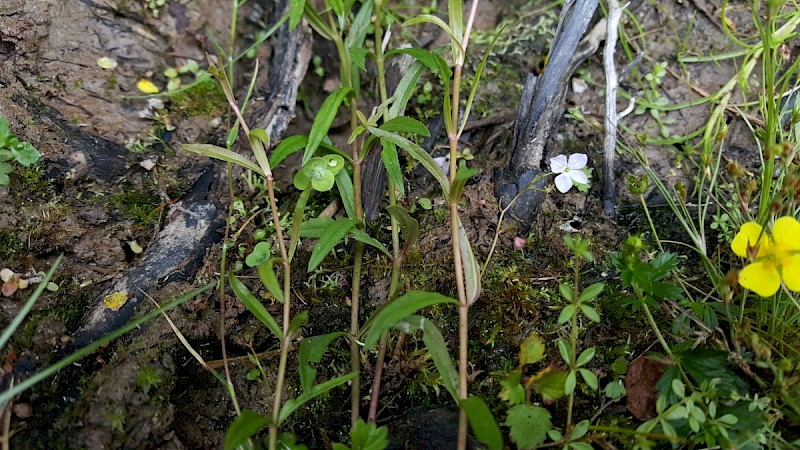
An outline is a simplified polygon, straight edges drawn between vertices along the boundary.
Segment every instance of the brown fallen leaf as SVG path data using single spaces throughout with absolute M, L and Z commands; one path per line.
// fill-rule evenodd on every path
M 658 397 L 658 391 L 655 385 L 671 362 L 664 360 L 649 356 L 640 356 L 633 361 L 629 366 L 628 373 L 625 379 L 625 386 L 627 393 L 627 408 L 636 419 L 643 420 L 647 420 L 656 416 L 656 401 Z

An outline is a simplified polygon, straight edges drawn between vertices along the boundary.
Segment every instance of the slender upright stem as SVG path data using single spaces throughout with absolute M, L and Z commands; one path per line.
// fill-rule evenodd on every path
M 365 244 L 357 240 L 354 258 L 354 264 L 352 280 L 351 305 L 351 325 L 350 329 L 351 339 L 351 372 L 356 373 L 360 372 L 360 347 L 356 339 L 359 332 L 360 293 L 361 276 Z M 364 216 L 362 198 L 362 165 L 363 161 L 360 156 L 358 141 L 354 140 L 350 147 L 353 160 L 353 175 L 355 210 L 356 219 L 360 222 L 359 227 L 363 229 Z M 360 418 L 360 375 L 356 375 L 351 382 L 351 424 L 353 427 Z M 350 102 L 351 120 L 351 130 L 355 130 L 358 125 L 356 98 L 352 98 Z
M 572 293 L 573 305 L 575 306 L 575 310 L 570 319 L 570 333 L 571 359 L 568 363 L 571 371 L 577 371 L 577 349 L 578 333 L 577 312 L 581 310 L 578 308 L 579 302 L 580 264 L 580 256 L 576 255 L 574 261 L 574 269 Z M 568 398 L 567 422 L 566 423 L 567 436 L 571 433 L 574 398 L 574 388 Z
M 374 15 L 376 62 L 380 103 L 384 104 L 388 98 L 388 94 L 385 71 L 385 60 L 383 44 L 382 10 L 383 0 L 376 0 Z M 386 352 L 386 347 L 388 339 L 388 331 L 384 331 L 379 341 L 372 386 L 370 392 L 370 403 L 368 413 L 368 421 L 372 422 L 376 421 L 382 374 Z M 402 261 L 400 257 L 399 224 L 392 216 L 391 223 L 393 259 L 390 284 L 387 296 L 387 303 L 396 297 Z M 389 202 L 390 206 L 395 206 L 397 202 L 396 187 L 390 178 L 387 182 Z M 387 119 L 386 113 L 383 114 L 383 122 Z
M 775 11 L 768 7 L 766 24 L 761 29 L 763 50 L 762 57 L 762 76 L 764 80 L 764 87 L 765 91 L 762 97 L 766 103 L 766 111 L 764 135 L 764 160 L 761 172 L 761 188 L 758 213 L 758 221 L 763 223 L 766 219 L 770 204 L 770 198 L 772 188 L 775 158 L 773 146 L 776 142 L 777 105 L 775 99 L 775 69 L 776 50 L 773 43 L 773 39 L 775 31 Z
M 226 221 L 225 237 L 222 249 L 222 253 L 220 267 L 221 276 L 218 284 L 218 295 L 220 299 L 220 319 L 219 334 L 221 349 L 224 372 L 228 390 L 231 395 L 232 402 L 237 415 L 241 413 L 240 409 L 230 374 L 227 355 L 227 350 L 225 336 L 225 305 L 226 301 L 225 288 L 225 274 L 227 271 L 227 250 L 229 241 L 228 237 L 230 233 L 230 222 Z M 228 182 L 231 205 L 233 204 L 232 164 L 228 162 Z M 229 209 L 229 217 L 233 210 Z
M 280 218 L 274 191 L 274 180 L 271 174 L 266 177 L 269 200 L 273 222 L 276 230 L 276 236 L 282 261 L 283 272 L 283 282 L 284 306 L 283 311 L 281 348 L 277 378 L 274 391 L 274 398 L 272 415 L 273 423 L 269 428 L 269 449 L 274 450 L 277 445 L 278 422 L 281 405 L 281 400 L 286 368 L 288 352 L 291 345 L 291 337 L 289 333 L 291 306 L 291 268 L 280 223 Z
M 451 235 L 456 283 L 459 302 L 459 400 L 465 400 L 468 395 L 468 381 L 467 377 L 468 355 L 468 313 L 469 305 L 466 293 L 459 233 L 458 199 L 454 196 L 449 199 Z M 448 127 L 450 151 L 450 170 L 449 174 L 451 187 L 456 178 L 459 132 L 460 87 L 462 70 L 466 55 L 471 30 L 476 13 L 479 0 L 473 0 L 464 35 L 460 44 L 461 51 L 453 55 L 455 63 L 452 93 L 450 126 Z M 462 450 L 466 449 L 468 422 L 466 411 L 459 404 L 459 419 L 457 449 Z

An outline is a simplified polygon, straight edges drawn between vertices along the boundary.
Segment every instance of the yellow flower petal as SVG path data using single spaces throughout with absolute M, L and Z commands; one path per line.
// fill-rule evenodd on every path
M 793 250 L 800 250 L 800 222 L 789 216 L 784 216 L 775 221 L 772 230 L 773 241 L 780 246 L 782 251 Z
M 800 292 L 800 254 L 794 254 L 787 257 L 781 258 L 781 276 L 786 287 L 795 292 Z
M 739 284 L 763 297 L 768 297 L 773 295 L 779 290 L 781 279 L 777 269 L 772 262 L 766 261 L 762 262 L 756 262 L 748 265 L 739 272 Z
M 128 300 L 128 293 L 125 291 L 119 291 L 105 296 L 103 302 L 105 307 L 114 311 L 118 311 Z
M 754 222 L 748 222 L 743 224 L 739 231 L 734 238 L 731 244 L 731 248 L 736 255 L 742 257 L 748 257 L 747 251 L 748 247 L 756 247 L 759 243 L 759 256 L 767 250 L 768 243 L 768 239 L 766 235 L 762 235 L 762 227 L 758 224 Z
M 145 79 L 140 79 L 137 84 L 137 88 L 142 92 L 146 94 L 155 94 L 159 92 L 159 88 L 155 84 L 150 81 Z

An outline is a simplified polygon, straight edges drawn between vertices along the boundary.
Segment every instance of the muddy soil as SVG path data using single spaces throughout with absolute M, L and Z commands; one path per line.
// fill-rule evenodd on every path
M 221 93 L 212 86 L 199 95 L 145 98 L 136 82 L 148 78 L 165 90 L 164 69 L 193 60 L 206 68 L 204 52 L 214 53 L 216 41 L 227 47 L 232 2 L 168 0 L 155 15 L 142 0 L 3 0 L 0 4 L 0 113 L 8 119 L 12 132 L 40 149 L 43 158 L 35 167 L 14 171 L 11 186 L 0 188 L 0 266 L 20 273 L 46 271 L 60 253 L 66 255 L 54 278 L 59 290 L 44 295 L 7 350 L 4 382 L 34 373 L 77 346 L 93 311 L 103 310 L 103 296 L 130 271 L 148 264 L 147 255 L 180 208 L 189 208 L 186 197 L 203 173 L 215 177 L 202 196 L 215 210 L 207 239 L 185 256 L 195 264 L 174 263 L 182 274 L 174 280 L 159 272 L 147 290 L 160 303 L 216 280 L 220 271 L 220 240 L 229 203 L 226 166 L 178 149 L 181 143 L 224 143 L 228 118 Z M 166 321 L 159 319 L 122 338 L 15 400 L 11 422 L 12 448 L 220 448 L 235 412 L 227 391 L 190 356 Z M 519 256 L 534 269 L 524 269 L 514 283 L 500 286 L 487 282 L 500 297 L 476 304 L 472 334 L 476 341 L 475 378 L 486 380 L 501 356 L 513 359 L 518 340 L 554 312 L 528 298 L 539 286 L 553 286 L 567 265 L 558 234 L 569 225 L 613 250 L 619 240 L 643 224 L 625 213 L 636 200 L 626 194 L 625 176 L 643 173 L 636 163 L 623 155 L 617 173 L 619 222 L 601 217 L 599 171 L 590 192 L 548 197 L 529 235 L 526 249 L 515 253 L 513 223 L 501 239 L 498 263 L 509 263 Z M 659 61 L 670 62 L 661 87 L 672 104 L 699 98 L 698 89 L 714 92 L 736 72 L 734 63 L 690 65 L 685 72 L 675 62 L 676 53 L 707 54 L 731 49 L 720 28 L 717 2 L 696 0 L 679 2 L 632 1 L 629 8 L 641 24 L 648 47 L 633 49 L 645 57 L 621 81 L 634 84 Z M 247 377 L 254 367 L 245 357 L 250 350 L 271 353 L 277 345 L 235 297 L 208 290 L 170 313 L 173 323 L 212 366 L 222 357 L 218 334 L 222 322 L 240 407 L 263 412 L 270 409 L 272 392 Z M 479 91 L 475 118 L 513 116 L 526 73 L 544 60 L 557 11 L 518 18 L 547 2 L 483 2 L 480 29 L 488 32 L 508 20 L 517 39 L 497 46 L 496 65 L 488 70 L 486 88 Z M 473 130 L 464 137 L 481 172 L 467 188 L 462 218 L 481 261 L 488 252 L 498 223 L 493 171 L 508 162 L 512 123 L 508 120 Z M 602 165 L 602 133 L 591 123 L 603 120 L 602 54 L 596 54 L 582 68 L 588 89 L 568 92 L 566 108 L 579 108 L 590 121 L 561 120 L 549 146 L 547 158 L 562 153 L 587 152 L 594 168 Z M 448 231 L 439 215 L 432 180 L 414 172 L 407 206 L 422 198 L 434 198 L 434 212 L 422 217 L 424 239 L 410 255 L 406 286 L 452 293 L 447 259 Z M 311 312 L 306 336 L 346 329 L 350 314 L 343 292 L 350 291 L 346 255 L 293 287 Z M 388 364 L 383 422 L 399 421 L 410 406 L 444 404 L 447 398 L 425 391 L 407 392 L 430 362 L 393 340 L 398 359 Z M 341 441 L 349 419 L 347 392 L 337 392 L 287 423 L 311 448 L 325 448 L 329 442 Z M 328 87 L 336 84 L 335 68 L 306 76 L 290 133 L 307 131 Z M 267 16 L 268 2 L 247 2 L 239 12 L 237 48 L 244 48 L 278 18 Z M 654 168 L 673 182 L 686 178 L 679 155 L 687 149 L 666 152 L 663 147 L 647 148 Z M 365 283 L 368 309 L 384 300 L 389 263 L 374 256 Z M 709 115 L 708 105 L 668 113 L 672 136 L 694 131 Z M 733 119 L 727 145 L 750 152 L 753 146 L 746 123 Z M 642 330 L 625 326 L 597 330 L 591 340 L 611 343 L 642 334 Z M 8 324 L 28 297 L 24 291 L 0 300 L 0 324 Z M 651 116 L 631 115 L 622 122 L 627 129 L 657 135 Z M 272 65 L 275 42 L 270 39 L 255 52 L 265 74 L 281 71 Z M 727 13 L 742 33 L 748 33 L 748 9 L 737 3 Z M 254 61 L 245 57 L 237 67 L 237 86 L 245 86 Z M 256 202 L 255 192 L 234 172 L 236 195 Z M 255 121 L 269 108 L 260 92 L 251 109 Z M 145 298 L 127 308 L 127 318 L 153 307 Z M 328 62 L 334 59 L 330 47 L 316 42 L 314 52 Z M 334 355 L 327 370 L 346 366 L 347 355 Z M 98 58 L 114 58 L 115 68 L 101 68 Z M 378 221 L 370 231 L 385 239 L 386 231 Z M 445 338 L 455 339 L 455 330 L 444 326 Z M 362 384 L 370 383 L 369 361 Z M 600 278 L 603 266 L 591 269 Z M 436 46 L 435 34 L 426 44 Z M 628 61 L 618 54 L 620 67 Z

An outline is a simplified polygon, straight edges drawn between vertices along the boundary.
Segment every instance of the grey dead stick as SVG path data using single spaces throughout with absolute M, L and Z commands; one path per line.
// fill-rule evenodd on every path
M 254 126 L 264 128 L 274 143 L 282 137 L 290 121 L 294 118 L 295 106 L 299 87 L 306 73 L 312 54 L 312 32 L 306 24 L 302 23 L 293 30 L 289 30 L 288 24 L 284 23 L 268 42 L 273 48 L 268 64 L 269 70 L 261 70 L 256 85 L 256 96 L 254 102 L 255 111 L 251 121 Z M 289 0 L 270 0 L 262 3 L 265 10 L 263 16 L 269 27 L 289 12 Z
M 140 262 L 117 279 L 99 295 L 75 337 L 73 344 L 75 349 L 81 347 L 128 323 L 134 314 L 137 305 L 143 300 L 146 293 L 177 280 L 189 280 L 202 264 L 210 246 L 219 241 L 221 237 L 217 230 L 224 225 L 219 206 L 206 198 L 210 187 L 216 177 L 215 169 L 211 168 L 195 182 L 187 195 L 179 202 L 171 206 L 166 219 L 166 224 L 159 233 L 153 244 L 148 248 Z M 105 296 L 114 293 L 125 293 L 130 296 L 129 300 L 116 311 L 107 308 L 104 303 Z
M 84 345 L 127 323 L 133 315 L 135 307 L 143 298 L 145 293 L 179 279 L 189 279 L 205 257 L 207 248 L 221 238 L 217 231 L 224 223 L 220 217 L 220 207 L 205 198 L 213 183 L 223 178 L 217 176 L 213 167 L 198 179 L 188 194 L 177 204 L 170 208 L 166 224 L 159 233 L 153 244 L 146 252 L 140 263 L 114 281 L 112 285 L 100 295 L 86 318 L 74 341 L 75 346 Z M 285 23 L 269 43 L 273 46 L 268 69 L 261 72 L 266 78 L 258 77 L 257 91 L 261 96 L 251 104 L 252 121 L 266 130 L 275 142 L 282 136 L 289 122 L 294 117 L 295 105 L 298 88 L 305 74 L 311 54 L 311 32 L 304 24 L 290 31 Z M 264 14 L 265 19 L 274 23 L 288 10 L 289 0 L 266 2 Z M 110 311 L 103 303 L 103 297 L 114 292 L 127 292 L 132 298 L 117 311 Z
M 618 84 L 618 78 L 614 61 L 615 49 L 618 36 L 618 30 L 621 13 L 621 9 L 617 0 L 608 0 L 608 15 L 606 41 L 604 52 L 604 68 L 606 80 L 605 127 L 603 185 L 603 212 L 608 218 L 614 214 L 615 206 L 615 193 L 614 170 L 616 151 L 616 136 L 618 119 L 616 101 L 616 95 Z
M 548 64 L 540 77 L 529 73 L 518 108 L 512 144 L 512 154 L 508 168 L 498 172 L 497 193 L 501 204 L 504 208 L 520 191 L 525 189 L 537 176 L 543 173 L 544 150 L 553 129 L 563 110 L 562 105 L 569 79 L 580 63 L 597 51 L 605 29 L 603 24 L 601 33 L 596 27 L 583 43 L 579 44 L 596 10 L 599 0 L 573 0 L 565 2 L 561 13 Z M 544 193 L 531 189 L 522 194 L 509 212 L 524 228 L 530 225 L 544 197 Z M 545 186 L 546 180 L 542 179 L 534 187 L 541 189 Z

